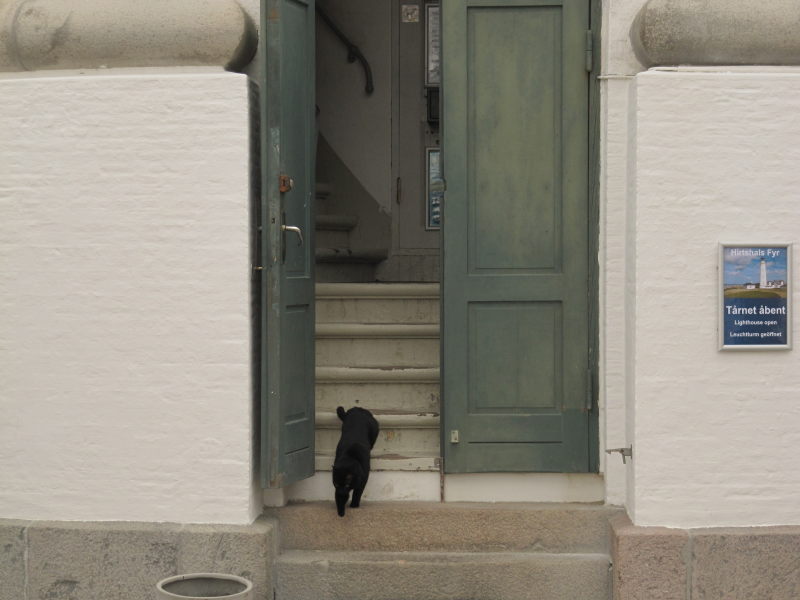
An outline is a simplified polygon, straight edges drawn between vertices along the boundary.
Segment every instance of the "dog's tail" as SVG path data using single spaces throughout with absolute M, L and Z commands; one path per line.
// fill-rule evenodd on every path
M 346 415 L 346 411 L 345 410 L 342 406 L 338 406 L 336 410 L 336 413 L 340 419 L 340 420 L 344 421 Z

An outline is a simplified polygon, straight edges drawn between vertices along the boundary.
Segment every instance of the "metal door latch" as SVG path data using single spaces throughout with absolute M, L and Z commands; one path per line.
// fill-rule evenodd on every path
M 281 174 L 279 177 L 279 189 L 280 193 L 285 193 L 290 191 L 293 189 L 294 183 L 293 179 L 287 175 Z
M 627 463 L 626 458 L 632 458 L 632 446 L 628 446 L 630 447 L 607 449 L 606 451 L 607 455 L 612 453 L 617 452 L 621 455 L 623 461 L 623 465 Z

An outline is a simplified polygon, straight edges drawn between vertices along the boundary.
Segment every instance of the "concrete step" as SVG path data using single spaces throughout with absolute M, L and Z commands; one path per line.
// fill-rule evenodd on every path
M 359 552 L 514 552 L 582 554 L 589 553 L 607 554 L 609 550 L 609 519 L 621 510 L 593 504 L 388 502 L 364 502 L 358 510 L 348 510 L 344 518 L 337 518 L 335 504 L 329 501 L 300 503 L 269 510 L 270 515 L 279 518 L 282 550 L 317 550 Z
M 607 600 L 610 596 L 610 560 L 607 554 L 550 554 L 519 552 L 464 553 L 442 552 L 395 552 L 351 553 L 316 551 L 290 551 L 279 556 L 276 571 L 276 600 L 344 600 L 359 599 L 382 600 L 591 600 Z M 359 511 L 348 511 L 343 521 L 349 521 L 348 516 Z M 380 529 L 370 533 L 379 537 Z
M 439 413 L 408 413 L 392 410 L 376 410 L 370 407 L 380 426 L 380 432 L 371 453 L 371 468 L 378 471 L 396 470 L 405 471 L 439 471 L 440 457 Z M 341 429 L 341 422 L 335 412 L 320 411 L 319 406 L 316 415 L 316 470 L 330 470 Z
M 316 364 L 322 367 L 372 367 L 397 368 L 401 367 L 432 368 L 439 367 L 439 339 L 432 329 L 411 329 L 404 331 L 395 325 L 368 325 L 353 327 L 347 335 L 342 328 L 334 325 L 332 329 L 318 333 L 316 344 Z M 407 326 L 415 328 L 424 326 Z
M 380 454 L 373 452 L 371 456 L 370 466 L 371 472 L 399 471 L 424 472 L 438 472 L 440 468 L 440 457 L 413 452 L 408 452 L 401 454 L 392 453 Z M 317 452 L 315 456 L 315 471 L 331 471 L 334 459 L 334 454 Z
M 318 340 L 323 338 L 336 339 L 365 338 L 390 339 L 410 338 L 421 339 L 438 339 L 440 330 L 438 324 L 398 323 L 315 323 L 315 335 Z
M 408 412 L 439 413 L 439 370 L 435 368 L 406 368 L 387 369 L 338 367 L 316 367 L 316 406 L 319 411 L 333 412 L 337 406 L 362 406 L 381 411 L 402 410 Z
M 349 248 L 349 232 L 358 224 L 358 217 L 349 215 L 327 214 L 315 214 L 315 227 L 316 231 L 315 244 L 317 248 Z
M 315 259 L 317 263 L 333 262 L 334 263 L 357 263 L 374 264 L 386 259 L 388 255 L 388 249 L 383 248 L 363 249 L 352 249 L 348 247 L 323 247 L 318 244 L 315 250 Z
M 331 231 L 339 231 L 348 232 L 354 228 L 358 223 L 358 217 L 350 215 L 328 214 L 318 214 L 315 215 L 315 226 L 316 230 Z
M 379 284 L 316 284 L 316 318 L 319 323 L 439 323 L 439 284 Z
M 317 228 L 315 235 L 315 244 L 319 247 L 345 247 L 349 246 L 349 233 L 346 231 L 321 229 Z
M 348 367 L 317 367 L 316 381 L 316 403 L 318 411 L 334 412 L 337 406 L 362 406 L 379 411 L 402 410 L 408 412 L 439 413 L 439 369 L 360 369 Z
M 365 283 L 375 281 L 375 265 L 371 263 L 350 263 L 318 262 L 315 266 L 315 279 L 317 283 L 338 282 L 343 281 Z
M 317 383 L 324 384 L 332 384 L 344 382 L 359 384 L 391 384 L 438 383 L 440 374 L 439 368 L 408 368 L 398 367 L 376 368 L 344 367 L 317 367 L 316 372 Z
M 331 184 L 324 182 L 316 182 L 315 187 L 315 196 L 317 200 L 327 200 L 331 195 L 333 191 L 333 188 Z
M 440 456 L 440 437 L 438 425 L 438 417 L 422 416 L 417 423 L 401 427 L 386 424 L 380 415 L 376 415 L 382 426 L 371 455 L 387 455 L 406 456 L 413 455 L 429 457 L 433 459 Z M 340 426 L 327 427 L 318 423 L 315 430 L 316 454 L 333 455 L 340 437 Z
M 371 412 L 379 422 L 381 429 L 433 429 L 438 430 L 439 424 L 439 413 L 410 413 L 388 410 L 383 411 L 370 408 Z M 330 429 L 339 432 L 341 428 L 341 421 L 335 412 L 327 412 L 317 410 L 315 414 L 316 426 L 321 429 Z
M 433 254 L 417 254 L 413 255 L 393 254 L 376 268 L 376 276 L 378 281 L 387 282 L 439 282 L 441 278 L 441 261 L 438 249 L 428 249 Z
M 366 383 L 320 383 L 318 379 L 316 387 L 316 406 L 318 410 L 333 411 L 338 406 L 351 407 L 355 406 L 370 407 L 375 410 L 390 410 L 396 408 L 411 412 L 419 412 L 426 413 L 439 412 L 439 404 L 440 390 L 438 381 L 434 383 L 400 383 L 389 385 L 381 383 L 374 384 Z

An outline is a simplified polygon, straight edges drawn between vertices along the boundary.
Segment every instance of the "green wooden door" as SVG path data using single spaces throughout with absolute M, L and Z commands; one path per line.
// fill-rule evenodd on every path
M 261 0 L 262 74 L 260 96 L 262 193 L 261 200 L 262 263 L 264 267 L 261 298 L 262 348 L 261 371 L 261 480 L 264 487 L 279 487 L 314 474 L 314 266 L 313 215 L 315 131 L 314 0 Z
M 443 443 L 446 472 L 488 472 L 511 471 L 582 472 L 590 470 L 589 439 L 591 396 L 588 391 L 590 286 L 589 281 L 589 164 L 589 76 L 586 66 L 586 44 L 590 13 L 590 0 L 445 0 L 442 5 L 444 173 L 447 184 L 443 233 Z

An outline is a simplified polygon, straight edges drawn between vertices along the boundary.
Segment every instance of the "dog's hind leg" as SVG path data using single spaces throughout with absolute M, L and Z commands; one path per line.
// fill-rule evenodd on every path
M 343 517 L 345 514 L 345 507 L 348 499 L 349 493 L 345 492 L 343 493 L 337 490 L 335 494 L 335 498 L 338 516 Z M 355 499 L 355 493 L 354 496 Z
M 370 473 L 366 473 L 363 478 L 359 483 L 358 487 L 353 489 L 352 498 L 350 505 L 351 508 L 358 508 L 360 505 L 360 500 L 368 479 Z

